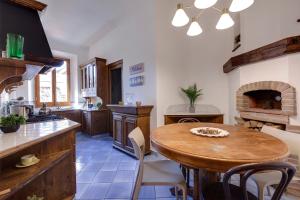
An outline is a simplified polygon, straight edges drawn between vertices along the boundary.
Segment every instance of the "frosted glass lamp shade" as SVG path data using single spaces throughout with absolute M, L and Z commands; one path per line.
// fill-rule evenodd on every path
M 205 9 L 210 7 L 214 5 L 215 5 L 218 0 L 195 0 L 194 4 L 196 8 L 201 9 Z
M 254 0 L 233 0 L 230 6 L 229 11 L 232 12 L 239 12 L 246 9 L 251 6 L 254 2 Z
M 216 29 L 221 30 L 229 28 L 233 26 L 234 25 L 234 21 L 233 20 L 229 14 L 228 12 L 224 12 L 221 16 L 216 26 Z
M 184 26 L 189 23 L 189 18 L 183 9 L 183 5 L 182 4 L 178 4 L 177 6 L 177 10 L 174 17 L 173 16 L 172 25 L 176 27 L 180 27 Z
M 203 31 L 201 27 L 197 21 L 195 20 L 193 20 L 188 30 L 187 35 L 192 37 L 195 36 L 200 35 Z

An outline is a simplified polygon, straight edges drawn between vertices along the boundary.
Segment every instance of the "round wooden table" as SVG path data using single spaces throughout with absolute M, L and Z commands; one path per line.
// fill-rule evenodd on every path
M 160 153 L 166 157 L 177 162 L 194 169 L 204 169 L 209 172 L 224 172 L 235 166 L 250 163 L 260 163 L 272 161 L 280 161 L 287 157 L 289 152 L 286 144 L 278 139 L 265 133 L 257 132 L 241 127 L 221 124 L 203 123 L 186 123 L 182 124 L 173 124 L 160 127 L 153 131 L 151 135 L 151 141 L 154 148 Z M 189 130 L 197 127 L 211 127 L 220 128 L 228 131 L 230 135 L 224 138 L 212 138 L 193 135 Z M 198 180 L 194 181 L 195 186 L 194 199 L 199 199 L 199 189 Z

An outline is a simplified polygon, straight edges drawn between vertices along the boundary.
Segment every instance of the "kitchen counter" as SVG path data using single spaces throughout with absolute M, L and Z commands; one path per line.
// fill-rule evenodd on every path
M 47 199 L 73 199 L 76 192 L 76 180 L 75 157 L 75 135 L 77 130 L 81 124 L 68 120 L 60 120 L 58 121 L 45 122 L 22 125 L 18 131 L 14 133 L 0 134 L 0 195 L 0 200 L 15 200 L 26 199 L 35 195 Z M 15 164 L 20 164 L 20 157 L 33 153 L 39 160 L 39 162 L 31 166 L 21 168 L 17 168 Z
M 73 129 L 81 126 L 77 123 L 70 120 L 60 120 L 58 121 L 53 121 L 47 122 L 37 123 L 22 125 L 18 131 L 14 133 L 0 134 L 0 158 L 4 157 L 9 154 L 13 153 L 36 143 L 42 141 L 60 134 Z

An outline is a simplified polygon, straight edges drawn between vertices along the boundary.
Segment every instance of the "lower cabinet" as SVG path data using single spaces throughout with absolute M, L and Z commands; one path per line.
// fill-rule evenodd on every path
M 108 110 L 94 110 L 92 111 L 82 111 L 82 131 L 87 134 L 91 136 L 108 133 Z
M 133 147 L 128 136 L 132 130 L 138 127 L 142 130 L 145 140 L 145 153 L 147 154 L 151 152 L 150 149 L 150 113 L 153 107 L 153 106 L 134 107 L 130 107 L 113 105 L 108 105 L 108 108 L 111 109 L 113 117 L 112 116 L 113 122 L 113 133 L 114 147 L 115 147 L 129 154 L 133 155 L 134 151 Z
M 104 110 L 69 110 L 53 111 L 52 113 L 56 115 L 61 116 L 70 120 L 77 122 L 81 124 L 81 130 L 82 132 L 92 136 L 101 134 L 108 133 L 108 112 L 110 112 L 106 109 L 102 109 Z
M 61 116 L 68 119 L 76 122 L 81 124 L 82 123 L 81 120 L 82 119 L 81 114 L 81 110 L 62 110 L 60 111 L 53 111 L 52 113 L 56 115 Z

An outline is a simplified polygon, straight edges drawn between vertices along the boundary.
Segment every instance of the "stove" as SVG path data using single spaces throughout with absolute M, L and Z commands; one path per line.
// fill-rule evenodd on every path
M 32 114 L 34 115 L 30 115 L 28 119 L 26 121 L 27 124 L 40 122 L 55 121 L 56 121 L 64 119 L 64 117 L 52 114 L 42 114 L 44 115 L 36 114 Z

